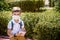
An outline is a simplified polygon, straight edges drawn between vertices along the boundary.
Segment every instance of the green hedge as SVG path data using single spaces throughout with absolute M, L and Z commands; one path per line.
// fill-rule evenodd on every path
M 4 0 L 1 0 L 0 3 L 0 10 L 7 10 L 8 11 L 12 9 L 12 7 L 17 6 L 21 7 L 22 11 L 30 11 L 35 12 L 36 11 L 40 11 L 40 7 L 44 7 L 44 1 L 43 0 L 35 1 L 24 1 L 12 2 L 8 3 Z
M 60 0 L 56 0 L 55 3 L 56 11 L 59 11 L 60 13 Z
M 9 4 L 12 9 L 13 6 L 17 6 L 21 7 L 22 11 L 37 11 L 35 10 L 39 11 L 40 7 L 43 7 L 44 5 L 44 1 L 42 0 L 38 1 L 25 1 L 15 2 L 9 3 Z
M 7 35 L 7 25 L 10 18 L 9 15 L 10 12 L 2 11 L 0 11 L 0 35 Z M 7 15 L 6 16 L 6 14 L 7 14 Z
M 4 1 L 6 0 L 0 0 L 0 11 L 5 10 L 10 10 L 9 7 L 8 3 L 6 2 Z
M 52 10 L 49 10 L 41 13 L 40 12 L 32 13 L 30 12 L 28 13 L 28 12 L 22 13 L 21 17 L 22 17 L 23 20 L 25 24 L 25 27 L 27 32 L 25 36 L 29 38 L 32 38 L 33 40 L 59 40 L 60 38 L 59 37 L 60 37 L 60 13 L 56 12 Z M 1 15 L 2 17 L 0 17 L 0 30 L 1 30 L 1 34 L 6 34 L 6 31 L 5 31 L 7 27 L 7 24 L 10 18 L 9 18 L 9 14 L 8 14 L 9 12 L 7 12 L 7 16 L 6 16 L 6 13 L 4 11 L 3 14 Z M 3 14 L 4 14 L 4 17 L 3 17 Z M 5 14 L 4 13 L 5 13 Z M 7 20 L 8 19 L 8 20 Z M 1 24 L 2 23 L 2 24 Z
M 0 35 L 7 35 L 6 31 L 7 27 L 6 28 L 7 24 L 7 18 L 0 17 Z
M 60 14 L 56 12 L 48 11 L 49 12 L 39 13 L 29 13 L 31 14 L 27 13 L 23 19 L 25 23 L 25 27 L 27 31 L 26 36 L 27 37 L 32 38 L 34 40 L 58 40 L 60 36 L 59 37 L 60 33 L 60 20 L 59 16 Z
M 54 7 L 55 5 L 55 0 L 49 0 L 49 5 L 50 7 Z

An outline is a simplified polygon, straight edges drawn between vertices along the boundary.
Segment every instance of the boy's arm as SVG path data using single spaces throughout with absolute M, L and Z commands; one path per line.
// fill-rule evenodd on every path
M 13 37 L 14 35 L 11 33 L 12 29 L 11 31 L 12 26 L 11 28 L 11 22 L 9 22 L 7 28 L 7 33 L 9 37 Z
M 22 30 L 25 31 L 26 31 L 24 26 L 24 22 L 22 20 Z
M 22 26 L 22 30 L 25 31 L 26 31 L 24 26 Z
M 11 32 L 11 29 L 9 29 L 8 28 L 7 33 L 10 38 L 14 36 Z

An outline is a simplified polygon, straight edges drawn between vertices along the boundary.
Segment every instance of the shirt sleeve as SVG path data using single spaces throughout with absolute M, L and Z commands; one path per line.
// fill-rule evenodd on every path
M 7 29 L 11 29 L 12 27 L 11 26 L 11 22 L 9 22 L 7 26 Z

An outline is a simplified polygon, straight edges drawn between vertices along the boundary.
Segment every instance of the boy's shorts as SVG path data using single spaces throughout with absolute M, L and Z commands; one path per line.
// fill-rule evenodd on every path
M 24 36 L 21 36 L 17 37 L 13 37 L 9 39 L 11 40 L 26 40 Z

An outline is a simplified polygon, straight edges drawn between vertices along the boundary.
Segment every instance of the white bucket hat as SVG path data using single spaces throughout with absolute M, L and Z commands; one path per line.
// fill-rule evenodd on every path
M 21 11 L 21 8 L 19 7 L 13 7 L 12 11 L 17 11 L 15 10 Z

